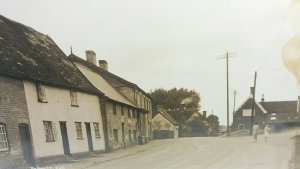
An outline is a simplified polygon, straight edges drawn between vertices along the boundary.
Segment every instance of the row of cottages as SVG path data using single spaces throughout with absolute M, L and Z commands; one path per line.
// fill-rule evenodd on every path
M 300 126 L 300 120 L 299 103 L 300 99 L 292 101 L 265 101 L 264 97 L 259 101 L 261 102 L 255 101 L 254 108 L 253 122 L 257 122 L 261 129 L 267 124 L 271 125 L 272 128 L 276 130 L 291 126 Z M 249 130 L 251 127 L 251 119 L 253 100 L 253 88 L 251 88 L 251 93 L 249 97 L 244 101 L 236 111 L 233 116 L 233 122 L 231 128 L 232 131 L 245 130 Z
M 136 85 L 129 82 L 109 72 L 107 62 L 104 60 L 99 60 L 99 66 L 97 66 L 96 59 L 96 55 L 94 51 L 88 50 L 86 53 L 86 61 L 73 54 L 69 55 L 69 58 L 74 62 L 76 66 L 94 86 L 105 94 L 106 98 L 101 101 L 103 118 L 105 119 L 106 127 L 107 140 L 106 142 L 109 150 L 113 150 L 119 148 L 139 144 L 143 144 L 148 142 L 152 136 L 151 128 L 152 108 L 150 96 L 142 90 Z
M 26 26 L 8 19 L 0 15 L 0 140 L 0 168 L 25 168 L 25 166 L 38 166 L 49 160 L 56 160 L 65 159 L 64 157 L 88 155 L 94 153 L 108 151 L 140 143 L 146 143 L 151 137 L 151 130 L 148 125 L 151 120 L 151 98 L 137 87 L 133 89 L 141 99 L 136 105 L 121 94 L 118 89 L 101 76 L 91 67 L 89 71 L 89 64 L 80 64 L 67 57 L 49 36 L 40 33 Z M 142 95 L 147 102 L 148 106 L 141 105 Z M 88 76 L 96 77 L 95 81 Z
M 178 138 L 179 136 L 179 123 L 171 116 L 167 113 L 167 111 L 161 108 L 158 108 L 158 109 L 155 116 L 154 116 L 152 120 L 153 126 L 153 139 L 163 139 Z

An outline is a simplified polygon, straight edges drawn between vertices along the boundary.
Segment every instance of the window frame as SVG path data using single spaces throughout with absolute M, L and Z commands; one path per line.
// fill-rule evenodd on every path
M 74 107 L 79 107 L 78 100 L 78 92 L 74 90 L 70 90 L 70 96 L 71 106 Z
M 51 121 L 43 121 L 44 130 L 45 134 L 45 141 L 48 142 L 55 142 L 56 140 L 56 135 L 54 123 Z
M 0 153 L 3 152 L 11 151 L 10 150 L 10 148 L 8 136 L 6 125 L 4 123 L 0 123 L 0 135 L 1 137 L 0 138 L 3 138 L 2 135 L 4 135 L 4 138 L 6 140 L 0 141 L 5 144 L 4 145 L 8 146 L 2 149 L 0 149 Z M 2 131 L 4 132 L 2 134 L 1 130 Z M 1 129 L 2 127 L 2 130 Z
M 83 140 L 84 138 L 83 137 L 82 122 L 75 122 L 75 130 L 76 132 L 77 140 Z
M 94 122 L 93 125 L 94 126 L 95 138 L 101 138 L 100 131 L 99 123 L 98 122 Z
M 48 103 L 46 92 L 45 85 L 41 83 L 36 83 L 36 90 L 38 102 L 44 103 Z
M 117 103 L 113 103 L 113 114 L 116 115 L 117 115 L 116 104 Z

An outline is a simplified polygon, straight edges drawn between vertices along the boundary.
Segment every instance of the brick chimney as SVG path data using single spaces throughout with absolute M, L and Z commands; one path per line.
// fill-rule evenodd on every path
M 207 115 L 207 111 L 203 111 L 203 115 L 205 119 Z
M 108 66 L 106 61 L 104 60 L 99 60 L 98 63 L 99 63 L 99 67 L 107 71 L 108 71 Z
M 87 62 L 92 63 L 92 64 L 97 65 L 96 60 L 96 53 L 94 51 L 90 50 L 86 50 L 85 53 L 86 51 L 86 58 Z

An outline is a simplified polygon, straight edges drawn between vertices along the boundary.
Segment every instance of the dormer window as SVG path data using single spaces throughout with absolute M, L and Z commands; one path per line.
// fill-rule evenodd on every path
M 45 87 L 44 85 L 40 83 L 36 83 L 36 89 L 37 93 L 38 101 L 42 103 L 46 103 L 48 102 L 46 96 Z
M 72 91 L 71 89 L 70 94 L 71 106 L 78 107 L 79 106 L 78 103 L 77 96 L 77 92 L 76 91 Z

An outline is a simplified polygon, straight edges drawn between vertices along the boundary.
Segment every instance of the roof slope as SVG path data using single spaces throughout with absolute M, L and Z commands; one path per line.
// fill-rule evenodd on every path
M 165 111 L 161 110 L 158 110 L 157 114 L 155 115 L 160 114 L 166 118 L 166 119 L 172 123 L 172 124 L 177 125 L 179 124 L 174 118 Z
M 34 30 L 34 29 L 8 19 L 0 15 L 0 74 L 7 75 L 19 78 L 36 81 L 48 84 L 94 93 L 100 94 L 102 93 L 92 86 L 71 61 L 67 57 L 49 36 L 43 34 Z
M 95 87 L 106 95 L 106 96 L 115 101 L 135 107 L 136 106 L 126 99 L 116 90 L 102 77 L 102 73 L 100 72 L 104 71 L 99 67 L 84 60 L 80 58 L 73 54 L 72 53 L 69 57 L 77 66 L 78 68 L 85 76 Z
M 297 101 L 272 101 L 270 102 L 260 102 L 260 103 L 268 113 L 296 113 L 297 111 Z

